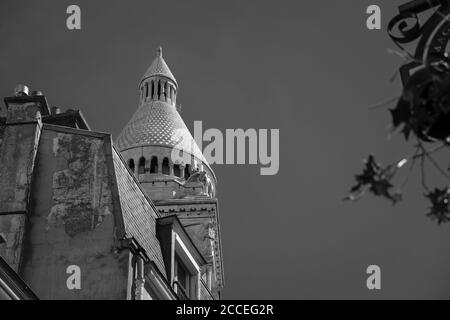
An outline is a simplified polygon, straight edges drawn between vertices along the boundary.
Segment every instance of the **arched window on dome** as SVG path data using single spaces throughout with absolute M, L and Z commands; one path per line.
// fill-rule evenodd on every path
M 155 98 L 154 97 L 155 91 L 155 85 L 153 79 L 151 82 L 151 99 Z
M 162 81 L 158 80 L 157 95 L 157 100 L 160 100 L 161 98 L 161 82 Z
M 157 173 L 158 169 L 158 160 L 156 156 L 154 156 L 151 158 L 150 173 Z
M 130 169 L 134 174 L 135 171 L 135 166 L 134 159 L 129 159 L 128 164 L 128 165 Z
M 139 159 L 138 170 L 138 174 L 144 174 L 145 172 L 145 159 L 146 158 L 142 157 Z
M 147 99 L 149 91 L 148 81 L 147 83 L 146 81 L 145 86 L 145 99 Z
M 179 164 L 175 164 L 174 167 L 174 175 L 178 177 L 181 177 L 181 169 Z
M 164 101 L 167 101 L 169 97 L 168 92 L 168 82 L 166 81 L 164 81 Z
M 169 175 L 170 173 L 169 159 L 166 156 L 163 160 L 162 167 L 162 174 Z
M 191 165 L 189 164 L 188 163 L 185 167 L 184 172 L 185 170 L 185 172 L 184 176 L 186 180 L 190 177 L 191 173 Z

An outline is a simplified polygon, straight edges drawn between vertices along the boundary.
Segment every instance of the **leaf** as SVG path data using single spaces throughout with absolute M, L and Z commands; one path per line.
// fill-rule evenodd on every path
M 411 116 L 411 114 L 409 102 L 406 101 L 401 98 L 398 103 L 395 109 L 390 109 L 392 120 L 393 125 L 395 128 L 404 123 L 407 124 Z
M 434 191 L 431 191 L 424 195 L 430 200 L 431 204 L 430 210 L 427 214 L 427 216 L 434 220 L 437 220 L 438 224 L 444 223 L 450 221 L 450 188 L 446 187 L 442 189 L 435 188 Z
M 398 166 L 387 166 L 386 168 L 382 168 L 375 160 L 374 155 L 370 155 L 364 162 L 365 166 L 364 165 L 363 173 L 355 176 L 357 183 L 350 189 L 350 193 L 346 200 L 357 200 L 363 195 L 366 190 L 368 190 L 376 196 L 381 196 L 392 200 L 394 204 L 400 200 L 401 200 L 401 194 L 397 193 L 391 194 L 390 190 L 393 186 L 390 181 L 394 175 L 398 168 Z

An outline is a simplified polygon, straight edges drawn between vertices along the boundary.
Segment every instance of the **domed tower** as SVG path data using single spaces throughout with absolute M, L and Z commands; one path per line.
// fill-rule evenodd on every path
M 134 173 L 149 196 L 154 202 L 162 216 L 176 214 L 205 258 L 209 265 L 203 274 L 204 279 L 213 294 L 218 297 L 223 286 L 223 268 L 220 239 L 220 230 L 218 216 L 218 201 L 216 197 L 216 189 L 217 181 L 213 171 L 201 152 L 180 115 L 177 103 L 178 83 L 162 56 L 162 48 L 159 46 L 156 57 L 140 81 L 139 86 L 139 101 L 138 108 L 117 139 L 116 146 L 126 161 L 129 167 Z
M 129 167 L 134 171 L 142 185 L 153 200 L 157 200 L 190 196 L 201 196 L 215 197 L 216 179 L 214 174 L 191 135 L 180 115 L 176 103 L 178 88 L 177 82 L 162 56 L 162 48 L 158 47 L 157 56 L 142 78 L 139 85 L 139 107 L 119 136 L 116 144 L 122 155 L 128 162 Z M 205 186 L 198 184 L 193 185 L 193 182 L 198 180 L 190 176 L 199 172 L 207 173 L 202 177 L 206 182 Z

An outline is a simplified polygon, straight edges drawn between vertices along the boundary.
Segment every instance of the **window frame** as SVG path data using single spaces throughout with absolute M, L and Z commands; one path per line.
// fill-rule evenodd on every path
M 195 259 L 191 254 L 179 235 L 174 231 L 174 239 L 173 266 L 173 277 L 174 283 L 178 283 L 178 271 L 177 273 L 178 264 L 181 264 L 187 272 L 189 278 L 188 282 L 189 288 L 184 288 L 186 292 L 188 299 L 194 300 L 198 300 L 200 296 L 200 282 L 201 276 L 200 267 L 195 260 Z M 175 285 L 174 289 L 178 294 L 178 285 Z

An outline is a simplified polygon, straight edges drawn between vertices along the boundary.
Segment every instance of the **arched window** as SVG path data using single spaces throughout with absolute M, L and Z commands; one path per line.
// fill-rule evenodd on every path
M 161 97 L 161 82 L 162 81 L 158 80 L 157 97 L 159 101 Z
M 164 84 L 164 99 L 166 102 L 169 96 L 168 93 L 168 82 L 165 81 Z
M 151 99 L 153 99 L 154 95 L 155 91 L 154 93 L 155 90 L 154 81 L 151 81 Z
M 190 177 L 191 173 L 191 165 L 189 164 L 188 163 L 185 167 L 184 171 L 185 171 L 184 177 L 186 178 L 184 179 L 188 179 Z
M 179 164 L 175 164 L 174 167 L 174 175 L 178 177 L 181 177 L 181 169 Z
M 158 161 L 156 156 L 154 156 L 151 158 L 150 173 L 157 173 L 158 171 Z
M 166 156 L 166 158 L 164 158 L 162 165 L 162 174 L 169 175 L 170 173 L 169 160 Z
M 145 85 L 145 98 L 149 97 L 148 96 L 149 91 L 148 82 L 146 82 Z
M 132 172 L 134 173 L 135 169 L 135 166 L 134 159 L 129 159 L 128 164 L 129 167 Z
M 142 156 L 139 160 L 138 170 L 138 174 L 144 174 L 145 172 L 145 158 L 143 157 Z

